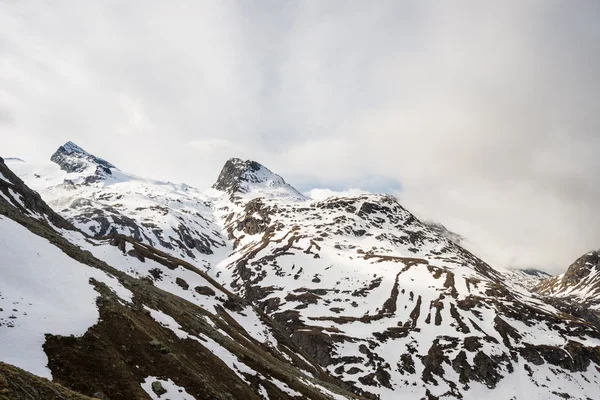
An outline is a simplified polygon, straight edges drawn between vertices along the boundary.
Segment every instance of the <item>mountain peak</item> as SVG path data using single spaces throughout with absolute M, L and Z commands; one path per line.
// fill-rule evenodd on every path
M 600 255 L 598 251 L 592 251 L 585 254 L 575 261 L 567 270 L 564 274 L 548 278 L 532 289 L 536 293 L 546 296 L 563 297 L 574 297 L 583 302 L 590 300 L 598 301 L 600 294 Z
M 290 185 L 286 183 L 284 179 L 256 161 L 250 160 L 244 160 L 237 158 L 230 158 L 223 167 L 216 182 L 212 187 L 215 189 L 223 191 L 233 196 L 248 194 L 252 192 L 260 194 L 273 194 L 279 197 L 290 197 L 303 200 L 307 198 L 300 193 Z
M 82 172 L 91 168 L 110 175 L 111 173 L 110 168 L 116 168 L 114 165 L 103 159 L 95 156 L 89 153 L 73 142 L 69 141 L 57 149 L 57 150 L 51 157 L 51 161 L 59 165 L 61 169 L 69 173 Z
M 66 152 L 70 154 L 71 153 L 78 153 L 80 154 L 91 155 L 88 153 L 80 147 L 73 142 L 72 141 L 68 141 L 62 146 L 61 146 L 64 150 Z
M 581 257 L 574 263 L 570 266 L 565 274 L 563 279 L 565 283 L 570 284 L 578 284 L 585 278 L 595 269 L 599 266 L 600 262 L 600 256 L 598 251 L 593 251 L 586 254 Z

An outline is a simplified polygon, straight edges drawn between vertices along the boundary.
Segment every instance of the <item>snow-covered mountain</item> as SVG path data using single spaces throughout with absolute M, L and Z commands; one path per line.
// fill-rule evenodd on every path
M 8 162 L 9 166 L 34 189 L 40 193 L 49 205 L 87 234 L 99 239 L 116 234 L 122 234 L 176 256 L 197 260 L 200 267 L 209 267 L 201 264 L 210 260 L 210 256 L 226 245 L 214 218 L 211 205 L 212 197 L 186 185 L 143 179 L 121 171 L 110 163 L 88 153 L 73 143 L 69 142 L 59 148 L 48 163 L 36 164 L 24 162 Z
M 120 285 L 134 294 L 119 300 L 119 314 L 148 311 L 153 320 L 174 331 L 176 338 L 197 343 L 196 326 L 178 315 L 177 306 L 184 303 L 213 322 L 202 329 L 223 330 L 231 340 L 218 340 L 203 331 L 235 355 L 250 372 L 220 357 L 234 374 L 241 373 L 254 396 L 271 399 L 288 397 L 351 396 L 386 399 L 477 399 L 484 396 L 494 399 L 594 398 L 600 381 L 600 327 L 529 290 L 532 274 L 496 269 L 460 246 L 460 239 L 429 223 L 423 223 L 389 195 L 362 195 L 313 200 L 299 193 L 281 177 L 255 161 L 228 160 L 212 189 L 201 191 L 191 187 L 131 176 L 70 142 L 59 148 L 47 165 L 13 161 L 6 163 L 53 208 L 28 216 L 54 229 L 62 238 L 108 266 Z M 300 371 L 298 379 L 278 378 L 276 373 L 247 360 L 237 345 L 245 346 L 249 337 L 280 361 L 289 361 L 290 375 Z M 172 381 L 190 394 L 197 383 L 181 378 L 174 372 L 159 378 L 166 388 Z M 59 357 L 61 365 L 53 364 L 50 350 L 50 369 L 55 379 L 62 367 L 72 373 L 78 364 Z M 139 387 L 148 387 L 159 373 L 149 368 L 135 376 Z M 28 214 L 6 185 L 3 196 L 20 215 Z M 168 306 L 145 292 L 168 293 Z M 46 342 L 44 349 L 54 349 L 59 353 L 64 342 Z M 80 379 L 63 381 L 72 389 L 79 390 Z M 284 383 L 294 394 L 270 389 Z M 62 226 L 48 218 L 55 210 L 60 216 Z M 115 283 L 112 292 L 124 291 Z M 131 354 L 131 363 L 141 354 Z M 318 388 L 309 394 L 307 387 Z
M 228 290 L 197 267 L 129 237 L 115 233 L 108 239 L 96 240 L 79 231 L 51 209 L 0 160 L 0 300 L 0 397 L 8 399 L 90 399 L 84 395 L 100 399 L 291 399 L 295 398 L 344 399 L 359 398 L 343 388 L 344 384 L 331 377 L 305 353 L 297 347 L 277 324 L 246 301 Z M 91 184 L 82 179 L 80 185 Z
M 541 295 L 566 298 L 571 298 L 577 301 L 587 301 L 600 300 L 600 256 L 598 251 L 592 251 L 582 256 L 571 265 L 565 273 L 542 281 L 534 290 Z

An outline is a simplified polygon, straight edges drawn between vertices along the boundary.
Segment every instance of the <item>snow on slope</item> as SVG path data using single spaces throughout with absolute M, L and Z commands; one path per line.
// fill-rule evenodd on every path
M 106 166 L 94 164 L 97 157 L 83 159 L 84 163 L 78 158 L 71 160 L 72 153 L 61 154 L 61 164 L 70 166 L 66 172 L 58 163 L 37 164 L 8 162 L 8 166 L 33 189 L 38 191 L 46 202 L 83 232 L 98 238 L 116 234 L 123 234 L 167 252 L 176 257 L 195 259 L 202 268 L 209 269 L 213 260 L 212 254 L 222 252 L 225 243 L 212 216 L 211 205 L 212 198 L 187 185 L 156 181 L 127 174 L 113 167 L 108 168 L 108 175 L 103 168 L 99 174 L 96 169 Z
M 95 377 L 104 370 L 94 362 L 105 362 L 101 354 L 91 354 L 92 349 L 105 348 L 94 341 L 102 339 L 102 325 L 116 312 L 105 292 L 98 306 L 103 308 L 103 318 L 99 321 L 96 300 L 97 294 L 89 283 L 90 277 L 105 283 L 119 298 L 130 330 L 124 335 L 109 338 L 124 343 L 106 351 L 112 355 L 139 347 L 139 342 L 127 342 L 135 326 L 143 326 L 142 346 L 148 351 L 140 359 L 123 358 L 117 367 L 130 362 L 143 363 L 156 352 L 155 345 L 170 358 L 182 357 L 192 362 L 184 368 L 188 377 L 177 377 L 186 380 L 185 388 L 202 386 L 212 372 L 204 371 L 200 380 L 190 380 L 189 371 L 197 375 L 199 371 L 192 369 L 213 364 L 215 368 L 227 368 L 239 381 L 230 384 L 232 377 L 219 371 L 221 380 L 210 383 L 214 388 L 229 384 L 234 391 L 246 393 L 242 398 L 257 398 L 250 395 L 254 389 L 285 400 L 290 385 L 309 398 L 328 400 L 328 390 L 320 385 L 321 371 L 295 354 L 291 343 L 279 334 L 275 337 L 273 324 L 240 299 L 228 292 L 200 269 L 134 240 L 116 234 L 109 240 L 93 240 L 67 227 L 53 229 L 48 222 L 49 215 L 37 215 L 37 231 L 55 238 L 56 231 L 70 242 L 88 251 L 74 253 L 86 259 L 95 254 L 130 276 L 146 279 L 135 282 L 118 271 L 113 272 L 135 292 L 136 301 L 133 305 L 134 294 L 101 270 L 75 261 L 49 242 L 11 219 L 0 217 L 0 270 L 4 276 L 0 283 L 0 305 L 16 307 L 14 313 L 25 310 L 23 315 L 10 315 L 7 326 L 0 326 L 0 356 L 3 360 L 50 378 L 45 352 L 53 357 L 54 369 L 59 364 L 60 381 L 76 379 L 82 365 L 71 365 L 63 360 L 56 363 L 61 351 L 65 351 L 69 361 L 75 359 L 71 352 L 84 349 L 85 366 L 91 366 Z M 182 344 L 174 343 L 174 338 L 162 339 L 170 347 L 186 346 L 187 352 L 179 355 L 156 340 L 149 341 L 148 334 L 156 335 L 157 325 L 173 332 Z M 0 190 L 16 189 L 15 196 L 35 197 L 27 188 L 17 185 L 12 176 Z M 25 209 L 17 209 L 12 201 L 0 200 L 0 214 L 12 216 L 15 210 L 27 214 Z M 182 395 L 186 389 L 175 387 L 172 379 L 162 379 L 163 387 L 169 390 L 168 397 Z M 60 338 L 74 334 L 81 337 L 84 345 L 63 349 L 55 344 L 62 342 L 69 347 L 75 340 Z M 135 366 L 134 372 L 156 370 L 156 362 Z M 157 299 L 155 285 L 167 291 Z M 156 323 L 155 327 L 144 320 L 146 312 Z M 18 217 L 19 221 L 28 226 L 33 223 L 25 217 Z M 113 270 L 109 265 L 104 266 L 96 260 L 92 265 Z M 50 347 L 41 348 L 48 344 L 46 334 L 53 335 Z M 186 299 L 200 308 L 189 308 L 189 303 L 177 300 Z M 141 309 L 141 319 L 130 314 Z M 86 358 L 94 356 L 101 358 L 91 363 Z M 113 327 L 108 329 L 111 336 L 118 327 Z M 188 339 L 196 343 L 190 350 Z M 251 388 L 258 380 L 260 388 Z M 174 311 L 174 300 L 180 306 Z M 75 372 L 64 368 L 77 368 Z M 112 309 L 107 315 L 106 306 Z M 211 357 L 201 354 L 208 351 Z M 176 295 L 169 299 L 167 293 Z
M 88 280 L 93 279 L 106 283 L 122 296 L 123 301 L 131 302 L 131 293 L 114 278 L 101 271 L 92 269 L 74 260 L 46 240 L 34 234 L 14 221 L 0 216 L 0 268 L 2 275 L 0 282 L 0 359 L 41 376 L 50 378 L 51 374 L 47 366 L 47 358 L 42 348 L 46 333 L 61 335 L 81 335 L 98 320 L 98 313 L 95 302 L 98 294 Z
M 186 392 L 184 388 L 182 388 L 177 385 L 171 380 L 163 380 L 152 376 L 145 379 L 141 385 L 145 392 L 149 395 L 152 400 L 160 400 L 164 398 L 168 398 L 170 400 L 196 400 L 195 398 Z M 153 389 L 153 383 L 155 386 L 157 382 L 164 391 L 164 392 L 159 391 L 160 394 L 157 394 Z
M 222 280 L 253 301 L 287 327 L 292 337 L 333 374 L 354 385 L 357 390 L 376 394 L 385 399 L 397 396 L 422 397 L 428 395 L 472 398 L 499 385 L 510 385 L 523 370 L 531 370 L 530 378 L 520 384 L 520 395 L 538 392 L 538 398 L 546 398 L 553 391 L 537 389 L 547 379 L 555 379 L 546 366 L 538 368 L 538 358 L 544 364 L 546 346 L 566 347 L 570 341 L 579 341 L 582 330 L 594 338 L 586 338 L 586 346 L 600 346 L 599 333 L 582 323 L 572 323 L 561 318 L 557 310 L 535 298 L 523 288 L 504 286 L 505 276 L 419 221 L 389 196 L 365 195 L 308 202 L 299 202 L 268 197 L 239 202 L 220 208 L 227 223 L 228 236 L 233 240 L 235 251 L 219 265 Z M 585 381 L 598 382 L 598 371 L 591 367 L 583 371 L 561 372 L 580 385 L 573 388 L 561 380 L 556 393 L 567 392 L 580 399 L 591 392 Z M 530 352 L 536 355 L 533 365 Z
M 600 365 L 600 332 L 579 319 L 564 316 L 553 307 L 532 296 L 525 285 L 516 285 L 506 272 L 496 270 L 415 217 L 390 196 L 360 195 L 313 201 L 301 195 L 278 176 L 256 162 L 233 159 L 227 162 L 213 189 L 204 191 L 132 177 L 112 168 L 110 176 L 101 168 L 102 179 L 69 179 L 42 189 L 42 196 L 73 223 L 100 237 L 112 232 L 132 236 L 207 271 L 285 326 L 293 341 L 330 372 L 348 382 L 359 393 L 379 395 L 382 399 L 406 398 L 505 398 L 507 392 L 517 398 L 561 398 L 566 393 L 579 400 L 589 397 L 600 380 L 594 364 Z M 127 273 L 151 278 L 156 285 L 211 310 L 218 310 L 223 299 L 191 290 L 211 284 L 199 273 L 176 263 L 172 269 L 152 260 L 138 258 L 140 250 L 124 242 L 119 249 L 80 244 Z M 253 317 L 238 311 L 231 314 L 253 337 L 273 341 L 259 323 L 256 333 L 250 333 Z M 185 239 L 175 221 L 186 227 L 199 225 Z M 205 238 L 208 248 L 193 245 L 196 238 Z M 47 175 L 49 182 L 59 182 L 57 170 Z M 33 171 L 25 180 L 43 179 L 43 175 Z M 135 204 L 146 204 L 139 211 Z

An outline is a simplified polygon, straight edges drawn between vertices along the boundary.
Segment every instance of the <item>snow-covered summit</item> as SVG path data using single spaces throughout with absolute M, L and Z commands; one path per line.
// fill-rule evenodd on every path
M 257 197 L 261 196 L 276 197 L 287 197 L 296 200 L 307 200 L 307 198 L 290 185 L 280 176 L 276 174 L 258 162 L 250 160 L 242 160 L 238 158 L 231 158 L 225 164 L 213 188 L 227 193 L 232 197 Z
M 86 175 L 96 175 L 91 181 L 95 181 L 107 175 L 112 175 L 111 169 L 116 169 L 114 165 L 105 160 L 87 152 L 73 142 L 69 141 L 58 148 L 56 152 L 51 157 L 51 161 L 59 165 L 61 169 L 69 173 L 86 173 Z

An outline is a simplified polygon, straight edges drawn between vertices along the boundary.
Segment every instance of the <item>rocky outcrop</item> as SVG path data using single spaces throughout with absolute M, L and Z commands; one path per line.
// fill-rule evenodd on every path
M 586 311 L 577 309 L 583 305 L 586 308 L 598 311 L 600 308 L 596 307 L 600 300 L 600 256 L 598 251 L 592 251 L 582 256 L 571 265 L 564 274 L 552 277 L 541 281 L 539 284 L 532 288 L 532 291 L 546 297 L 549 301 L 554 303 L 562 309 L 570 309 L 568 303 L 572 303 L 572 308 L 577 314 L 581 314 Z
M 256 191 L 258 192 L 263 191 L 263 195 L 270 194 L 263 189 L 277 190 L 277 196 L 285 196 L 300 200 L 305 200 L 306 198 L 290 185 L 286 183 L 282 177 L 270 171 L 269 169 L 255 161 L 248 160 L 244 161 L 237 158 L 232 158 L 227 161 L 222 169 L 216 182 L 212 187 L 229 194 L 232 200 L 236 199 L 241 195 Z
M 237 193 L 244 193 L 248 191 L 248 187 L 244 185 L 244 183 L 251 182 L 258 182 L 258 179 L 255 175 L 256 172 L 260 171 L 263 166 L 254 161 L 248 160 L 244 161 L 237 158 L 232 158 L 227 161 L 222 169 L 216 182 L 213 186 L 213 188 L 232 194 Z
M 102 174 L 112 175 L 110 169 L 116 167 L 110 163 L 87 152 L 74 143 L 69 141 L 62 146 L 51 156 L 51 160 L 60 166 L 61 169 L 69 173 L 82 172 L 90 168 L 95 169 L 95 175 L 99 176 Z
M 594 270 L 598 268 L 600 257 L 598 251 L 593 251 L 588 253 L 580 258 L 573 264 L 569 267 L 567 271 L 564 275 L 562 280 L 562 284 L 566 286 L 569 285 L 574 285 L 581 282 L 585 278 Z

